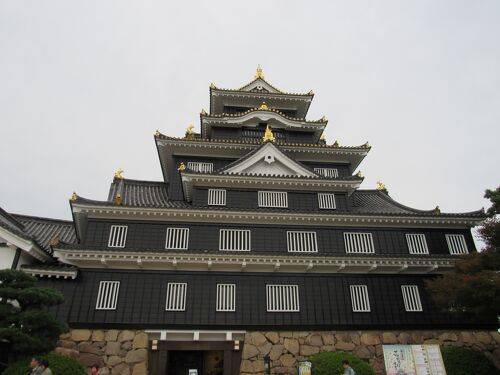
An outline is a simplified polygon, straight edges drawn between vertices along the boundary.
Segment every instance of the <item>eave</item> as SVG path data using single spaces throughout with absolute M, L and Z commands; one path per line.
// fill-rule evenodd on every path
M 33 240 L 23 236 L 18 235 L 7 229 L 1 226 L 0 227 L 0 237 L 2 238 L 9 244 L 24 251 L 36 259 L 40 261 L 46 261 L 51 259 L 51 256 L 44 250 Z
M 325 226 L 358 227 L 417 228 L 464 229 L 474 227 L 483 221 L 485 217 L 433 216 L 382 214 L 367 214 L 331 213 L 327 214 L 315 212 L 308 213 L 300 212 L 281 212 L 233 210 L 229 209 L 209 209 L 195 208 L 185 209 L 130 207 L 93 203 L 73 202 L 72 206 L 73 212 L 78 221 L 79 217 L 114 220 L 121 221 L 126 220 L 192 222 L 233 223 L 253 225 L 257 223 L 274 225 Z
M 164 250 L 145 250 L 135 251 L 131 250 L 85 249 L 56 248 L 54 254 L 60 261 L 80 267 L 91 268 L 149 269 L 193 271 L 259 272 L 292 273 L 343 273 L 364 274 L 368 273 L 379 274 L 438 274 L 451 270 L 456 260 L 448 257 L 428 258 L 409 257 L 405 258 L 371 256 L 367 257 L 356 257 L 342 256 L 334 257 L 274 255 L 270 256 L 232 253 L 212 254 L 177 253 Z
M 44 269 L 36 267 L 31 267 L 28 265 L 24 265 L 26 266 L 22 266 L 22 271 L 33 276 L 40 277 L 52 278 L 61 279 L 59 278 L 66 279 L 76 279 L 78 273 L 78 269 L 65 270 L 61 269 L 60 270 L 52 269 Z
M 349 195 L 358 188 L 363 180 L 362 178 L 348 179 L 305 178 L 293 176 L 286 177 L 280 176 L 259 175 L 219 174 L 206 174 L 187 172 L 181 172 L 181 178 L 185 199 L 189 202 L 191 201 L 193 188 L 197 186 L 208 187 L 233 188 L 274 189 L 282 190 L 313 191 L 348 192 Z

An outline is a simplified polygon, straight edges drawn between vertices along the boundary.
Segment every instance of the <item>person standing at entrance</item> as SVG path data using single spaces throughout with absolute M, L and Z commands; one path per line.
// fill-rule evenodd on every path
M 350 365 L 348 360 L 344 360 L 343 362 L 344 374 L 342 375 L 356 375 L 355 371 L 353 369 Z

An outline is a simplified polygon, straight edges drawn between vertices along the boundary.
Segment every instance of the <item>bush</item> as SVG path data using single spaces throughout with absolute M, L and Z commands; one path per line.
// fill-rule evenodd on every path
M 40 356 L 40 358 L 48 359 L 50 368 L 54 375 L 87 375 L 86 371 L 83 365 L 76 359 L 68 357 L 52 352 L 48 354 Z M 1 375 L 24 375 L 29 374 L 30 370 L 29 365 L 31 358 L 27 358 L 17 362 L 7 368 Z
M 483 353 L 459 347 L 443 347 L 441 351 L 446 370 L 448 374 L 459 375 L 468 375 L 472 374 L 477 375 L 489 375 L 500 374 L 500 373 L 490 361 Z
M 375 375 L 375 373 L 368 363 L 353 355 L 340 351 L 335 352 L 325 352 L 314 355 L 309 358 L 313 364 L 313 370 L 315 375 L 320 375 L 343 374 L 344 370 L 342 366 L 342 360 L 348 360 L 351 366 L 355 371 L 357 375 Z

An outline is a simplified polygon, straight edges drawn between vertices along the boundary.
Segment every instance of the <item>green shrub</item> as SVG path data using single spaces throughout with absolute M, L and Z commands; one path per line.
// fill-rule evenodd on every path
M 335 352 L 325 352 L 314 355 L 309 358 L 313 364 L 313 370 L 315 375 L 330 375 L 332 374 L 337 375 L 343 374 L 344 370 L 342 366 L 342 360 L 348 360 L 351 366 L 355 371 L 357 375 L 375 375 L 375 373 L 368 363 L 353 355 L 340 351 Z
M 490 361 L 483 353 L 464 348 L 456 347 L 443 347 L 441 350 L 446 370 L 448 374 L 457 375 L 468 375 L 472 374 L 477 375 L 491 375 L 500 374 L 500 373 Z
M 54 375 L 87 375 L 86 371 L 83 365 L 76 359 L 68 357 L 52 352 L 51 353 L 44 355 L 38 357 L 46 359 L 49 361 L 49 366 Z M 1 375 L 24 375 L 29 374 L 30 370 L 29 365 L 31 358 L 27 358 L 17 362 L 7 368 Z

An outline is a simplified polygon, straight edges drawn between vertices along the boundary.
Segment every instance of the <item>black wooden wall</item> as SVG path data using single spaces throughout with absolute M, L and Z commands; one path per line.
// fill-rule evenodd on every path
M 124 270 L 89 270 L 80 270 L 77 280 L 40 279 L 40 285 L 60 289 L 65 296 L 65 303 L 52 309 L 58 318 L 69 323 L 73 327 L 97 326 L 102 327 L 170 328 L 225 329 L 292 329 L 296 330 L 317 329 L 379 329 L 471 327 L 471 322 L 453 320 L 448 314 L 439 313 L 432 305 L 424 286 L 424 280 L 429 277 L 413 275 L 310 275 L 197 272 L 136 271 Z M 266 284 L 286 284 L 299 285 L 300 312 L 270 313 L 266 311 Z M 99 282 L 106 280 L 120 281 L 117 309 L 112 311 L 95 310 Z M 186 310 L 179 312 L 165 311 L 167 282 L 187 282 Z M 215 312 L 216 288 L 217 283 L 236 283 L 236 312 Z M 352 313 L 349 285 L 367 284 L 372 312 Z M 405 312 L 400 285 L 418 285 L 424 312 Z
M 426 229 L 423 230 L 409 229 L 353 228 L 342 228 L 301 226 L 253 225 L 241 225 L 198 223 L 187 223 L 173 222 L 169 223 L 132 221 L 89 220 L 87 227 L 86 246 L 107 248 L 111 224 L 124 224 L 128 225 L 126 248 L 135 249 L 165 249 L 165 244 L 167 227 L 176 227 L 189 228 L 189 251 L 219 251 L 219 228 L 251 229 L 251 237 L 252 253 L 261 254 L 292 254 L 287 252 L 287 230 L 300 230 L 317 231 L 318 255 L 345 255 L 344 232 L 368 232 L 372 233 L 376 255 L 409 256 L 405 233 L 425 233 L 430 255 L 450 255 L 444 234 L 464 234 L 469 251 L 475 250 L 474 241 L 469 230 L 460 230 Z M 426 257 L 426 255 L 419 255 L 419 257 Z

